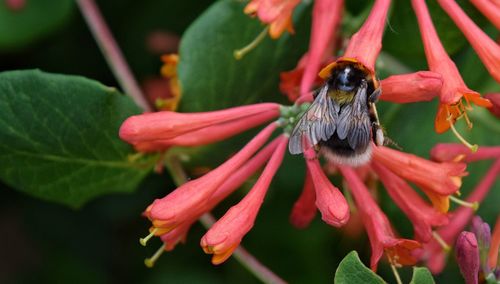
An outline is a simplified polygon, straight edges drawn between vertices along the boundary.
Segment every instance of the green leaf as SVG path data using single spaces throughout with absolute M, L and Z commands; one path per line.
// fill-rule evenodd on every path
M 82 77 L 51 74 L 35 70 L 0 73 L 0 142 L 0 178 L 9 185 L 28 194 L 39 198 L 77 207 L 94 197 L 111 192 L 132 192 L 151 168 L 155 157 L 131 159 L 132 148 L 118 138 L 118 130 L 121 123 L 126 117 L 141 112 L 130 99 L 122 95 L 115 89 Z
M 183 95 L 181 106 L 182 111 L 203 111 L 220 109 L 232 106 L 253 103 L 264 100 L 269 101 L 278 98 L 284 99 L 278 89 L 279 73 L 293 68 L 300 57 L 307 50 L 309 27 L 305 11 L 308 6 L 302 4 L 297 7 L 294 17 L 295 35 L 290 35 L 285 32 L 278 40 L 272 40 L 268 36 L 253 50 L 240 60 L 236 60 L 233 55 L 234 50 L 244 47 L 257 37 L 264 27 L 259 21 L 248 16 L 243 13 L 245 3 L 233 0 L 223 0 L 215 3 L 192 24 L 185 33 L 182 39 L 180 49 L 180 61 L 178 67 L 179 76 Z
M 70 0 L 37 0 L 35 1 L 25 1 L 25 5 L 20 9 L 15 11 L 8 7 L 5 1 L 1 1 L 0 6 L 0 50 L 12 50 L 30 44 L 39 39 L 49 34 L 55 29 L 68 20 L 74 6 L 74 1 Z
M 337 269 L 334 280 L 334 284 L 351 284 L 364 283 L 369 284 L 386 283 L 383 279 L 368 268 L 362 263 L 356 251 L 352 251 L 342 260 Z
M 413 275 L 410 284 L 431 284 L 435 283 L 434 279 L 433 279 L 432 275 L 428 269 L 424 267 L 414 267 L 413 270 Z

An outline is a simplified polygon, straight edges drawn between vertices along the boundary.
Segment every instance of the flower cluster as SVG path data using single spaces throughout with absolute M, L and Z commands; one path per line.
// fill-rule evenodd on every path
M 372 252 L 370 267 L 374 270 L 385 253 L 392 266 L 413 265 L 419 260 L 427 260 L 434 271 L 439 271 L 443 259 L 442 244 L 451 244 L 472 215 L 474 206 L 484 198 L 500 168 L 499 159 L 465 203 L 453 196 L 459 192 L 468 162 L 499 156 L 499 147 L 477 149 L 462 138 L 454 128 L 454 123 L 462 117 L 471 126 L 466 112 L 471 102 L 484 107 L 498 106 L 498 95 L 490 95 L 491 102 L 466 86 L 453 62 L 446 53 L 435 30 L 424 0 L 411 0 L 419 24 L 429 69 L 407 74 L 394 75 L 379 81 L 382 89 L 381 100 L 397 103 L 428 101 L 438 96 L 440 102 L 435 125 L 436 131 L 441 133 L 451 128 L 465 145 L 437 145 L 432 152 L 432 161 L 384 146 L 374 146 L 369 163 L 356 168 L 326 159 L 326 166 L 343 177 L 347 189 L 352 195 L 371 244 Z M 188 181 L 166 196 L 156 200 L 143 213 L 152 223 L 149 237 L 140 240 L 144 243 L 153 236 L 159 237 L 164 243 L 160 251 L 173 249 L 178 243 L 184 241 L 191 225 L 236 190 L 251 176 L 263 167 L 262 173 L 251 189 L 240 202 L 230 208 L 202 237 L 201 245 L 206 254 L 213 254 L 212 263 L 219 264 L 229 258 L 253 226 L 273 177 L 282 163 L 292 129 L 314 99 L 311 91 L 330 75 L 331 65 L 338 37 L 337 33 L 343 9 L 343 0 L 314 0 L 310 48 L 299 62 L 296 69 L 282 74 L 281 90 L 295 103 L 289 106 L 272 103 L 262 103 L 209 112 L 195 113 L 180 113 L 165 111 L 134 116 L 127 119 L 120 128 L 120 137 L 142 152 L 164 151 L 173 146 L 199 146 L 220 141 L 260 125 L 267 124 L 246 146 L 221 165 L 201 177 Z M 351 208 L 339 188 L 332 184 L 323 170 L 317 150 L 311 146 L 304 150 L 304 159 L 307 169 L 302 192 L 292 209 L 289 221 L 298 228 L 306 228 L 319 211 L 324 222 L 335 227 L 342 227 L 350 220 Z M 391 0 L 377 0 L 364 24 L 351 38 L 343 54 L 333 62 L 353 62 L 360 65 L 375 77 L 375 63 L 382 47 L 382 39 Z M 453 0 L 438 0 L 440 4 L 461 29 L 495 79 L 499 79 L 499 46 L 490 44 L 491 40 L 470 21 Z M 255 16 L 268 25 L 271 38 L 278 38 L 284 30 L 293 31 L 291 15 L 299 0 L 253 0 L 245 7 L 245 13 Z M 414 229 L 414 239 L 400 238 L 372 196 L 373 186 L 368 177 L 380 181 L 396 204 L 412 222 Z M 452 214 L 448 214 L 451 199 L 465 205 Z M 472 1 L 479 7 L 487 7 L 486 0 Z M 486 17 L 496 20 L 494 15 L 484 8 Z M 152 265 L 159 253 L 147 261 Z M 422 197 L 413 186 L 417 187 L 427 198 Z M 268 142 L 276 131 L 278 136 Z

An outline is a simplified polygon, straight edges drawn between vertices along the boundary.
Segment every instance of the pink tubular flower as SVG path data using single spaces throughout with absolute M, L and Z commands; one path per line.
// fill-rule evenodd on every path
M 362 26 L 351 38 L 344 54 L 342 57 L 354 59 L 364 65 L 373 75 L 375 68 L 375 62 L 380 52 L 382 45 L 382 38 L 385 26 L 387 15 L 391 2 L 390 0 L 377 0 L 372 8 L 369 16 Z
M 374 147 L 373 154 L 373 160 L 383 165 L 399 176 L 414 183 L 420 187 L 432 201 L 436 209 L 442 212 L 446 212 L 448 208 L 447 196 L 458 191 L 462 183 L 461 178 L 467 174 L 465 171 L 466 167 L 466 163 L 438 163 L 427 160 L 411 154 L 401 152 L 382 146 Z
M 412 5 L 416 14 L 429 67 L 431 71 L 441 74 L 443 80 L 443 84 L 440 94 L 440 104 L 435 122 L 435 129 L 437 133 L 442 133 L 448 130 L 455 122 L 459 118 L 463 116 L 468 121 L 466 114 L 466 107 L 460 99 L 464 98 L 469 106 L 470 101 L 479 106 L 486 107 L 490 107 L 491 103 L 487 100 L 480 97 L 479 93 L 471 90 L 466 86 L 455 64 L 449 57 L 441 43 L 433 24 L 424 0 L 412 0 Z
M 238 134 L 244 131 L 262 124 L 276 117 L 277 115 L 275 111 L 271 110 L 248 117 L 232 120 L 203 128 L 184 134 L 182 134 L 170 139 L 164 139 L 141 141 L 143 140 L 132 142 L 136 150 L 142 152 L 151 152 L 164 150 L 172 146 L 199 146 L 217 142 L 228 138 Z
M 492 93 L 490 94 L 486 94 L 485 97 L 487 99 L 492 103 L 492 107 L 488 109 L 490 112 L 498 118 L 500 118 L 500 93 Z
M 216 191 L 227 179 L 233 171 L 243 165 L 265 142 L 276 128 L 276 124 L 272 123 L 263 130 L 253 139 L 239 152 L 223 164 L 200 178 L 187 182 L 163 198 L 155 200 L 152 205 L 150 205 L 146 211 L 146 216 L 153 222 L 153 227 L 159 229 L 154 235 L 161 235 L 171 230 L 185 221 L 191 219 L 195 208 L 206 206 L 211 197 Z
M 437 230 L 437 233 L 446 244 L 453 244 L 459 233 L 464 230 L 465 226 L 469 223 L 473 216 L 474 212 L 473 208 L 462 206 L 452 213 L 449 224 L 442 227 Z M 471 203 L 476 202 L 481 202 L 486 196 L 494 183 L 500 172 L 500 159 L 497 159 L 485 175 L 481 181 L 467 198 L 466 201 Z M 434 274 L 441 272 L 444 267 L 446 254 L 443 250 L 443 244 L 439 244 L 435 239 L 424 245 L 424 250 L 421 257 L 426 260 L 429 268 Z
M 470 2 L 492 23 L 499 31 L 500 29 L 500 6 L 495 5 L 491 0 L 472 0 Z
M 347 202 L 339 189 L 332 185 L 322 170 L 313 148 L 305 152 L 305 158 L 308 170 L 310 172 L 316 195 L 316 205 L 322 216 L 322 220 L 331 225 L 336 227 L 340 227 L 344 225 L 348 222 L 350 214 L 349 208 Z
M 367 231 L 370 240 L 372 251 L 370 266 L 372 270 L 376 271 L 378 263 L 385 251 L 392 265 L 414 265 L 417 260 L 413 255 L 413 251 L 421 246 L 419 242 L 413 240 L 396 238 L 389 222 L 386 216 L 380 209 L 371 196 L 367 188 L 359 178 L 354 170 L 348 167 L 339 167 L 342 173 L 356 202 L 359 213 L 360 212 L 363 223 Z
M 301 79 L 300 86 L 300 96 L 304 95 L 311 91 L 313 84 L 318 78 L 317 74 L 320 69 L 323 62 L 331 57 L 331 51 L 333 48 L 334 38 L 341 19 L 341 15 L 344 4 L 344 0 L 316 0 L 314 3 L 311 33 L 307 61 L 304 69 L 304 73 Z
M 290 220 L 291 224 L 300 229 L 306 228 L 314 218 L 317 211 L 315 203 L 316 199 L 316 195 L 313 181 L 309 170 L 306 170 L 306 175 L 302 192 L 300 196 L 293 206 L 293 208 L 290 216 Z
M 455 2 L 454 0 L 438 0 L 438 2 L 441 6 L 452 19 L 465 36 L 474 49 L 492 77 L 498 82 L 500 82 L 500 46 L 478 27 L 462 10 Z
M 292 20 L 292 14 L 294 9 L 300 2 L 300 0 L 251 0 L 244 9 L 245 14 L 249 14 L 253 16 L 257 16 L 264 23 L 270 25 L 269 30 L 269 34 L 271 38 L 276 39 L 280 37 L 282 33 L 286 30 L 290 33 L 294 32 Z
M 437 73 L 428 71 L 420 71 L 415 73 L 396 75 L 391 76 L 381 81 L 381 87 L 383 91 L 380 97 L 380 100 L 393 102 L 396 103 L 408 103 L 424 101 L 429 101 L 438 96 L 443 83 L 441 75 Z
M 456 160 L 460 160 L 468 163 L 481 160 L 497 158 L 500 158 L 500 146 L 481 146 L 476 153 L 471 153 L 469 149 L 465 146 L 461 144 L 451 143 L 442 143 L 434 146 L 431 150 L 430 156 L 433 160 L 441 162 L 447 162 Z
M 216 222 L 203 237 L 200 243 L 206 254 L 213 254 L 212 261 L 213 264 L 220 264 L 229 258 L 233 252 L 239 245 L 242 239 L 253 226 L 257 215 L 271 181 L 282 161 L 288 140 L 286 136 L 281 136 L 279 144 L 260 177 L 254 186 L 244 198 L 236 205 L 230 208 L 223 217 Z
M 446 215 L 436 210 L 419 196 L 405 181 L 389 170 L 376 162 L 372 162 L 372 167 L 376 172 L 383 184 L 392 199 L 398 206 L 409 218 L 413 225 L 416 239 L 423 242 L 428 242 L 432 236 L 432 228 L 438 226 L 446 225 L 448 223 L 448 219 Z

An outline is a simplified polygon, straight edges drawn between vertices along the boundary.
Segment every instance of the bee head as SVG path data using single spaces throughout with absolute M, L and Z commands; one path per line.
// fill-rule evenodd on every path
M 340 66 L 332 70 L 331 76 L 328 83 L 330 84 L 331 88 L 342 91 L 347 92 L 353 92 L 356 88 L 360 86 L 362 82 L 366 77 L 365 73 L 361 70 L 352 65 L 349 64 L 347 65 Z

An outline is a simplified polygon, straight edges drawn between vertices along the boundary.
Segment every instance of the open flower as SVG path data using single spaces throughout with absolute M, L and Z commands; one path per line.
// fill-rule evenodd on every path
M 282 33 L 286 30 L 291 33 L 294 33 L 292 18 L 293 9 L 300 3 L 300 0 L 251 0 L 244 9 L 244 12 L 253 16 L 257 16 L 262 22 L 269 25 L 269 34 L 271 38 L 276 39 L 280 37 Z
M 456 193 L 460 187 L 462 177 L 467 174 L 465 171 L 466 167 L 466 163 L 438 163 L 427 160 L 411 154 L 401 152 L 382 146 L 377 146 L 373 152 L 373 159 L 377 162 L 383 165 L 399 176 L 418 185 L 431 200 L 435 208 L 442 212 L 446 212 L 449 206 L 448 195 Z
M 428 10 L 424 0 L 412 0 L 413 8 L 416 14 L 429 67 L 431 71 L 441 74 L 443 80 L 443 84 L 440 94 L 440 103 L 435 122 L 435 131 L 441 134 L 451 128 L 460 140 L 472 150 L 477 150 L 477 145 L 472 145 L 465 141 L 456 131 L 453 126 L 456 120 L 463 117 L 466 121 L 469 127 L 472 127 L 467 115 L 466 111 L 471 108 L 470 103 L 472 102 L 479 106 L 486 107 L 490 107 L 491 103 L 486 99 L 482 98 L 480 94 L 468 88 L 465 84 L 454 62 L 450 59 L 443 46 L 438 36 L 433 24 Z M 464 99 L 465 103 L 461 100 Z
M 426 243 L 432 238 L 432 231 L 434 227 L 442 226 L 448 224 L 448 219 L 446 215 L 438 211 L 425 201 L 401 178 L 377 162 L 372 162 L 372 166 L 392 199 L 398 206 L 409 218 L 413 225 L 416 239 Z
M 371 269 L 375 271 L 379 261 L 385 252 L 389 259 L 390 263 L 396 266 L 403 265 L 413 265 L 418 261 L 413 255 L 413 251 L 421 247 L 420 243 L 413 240 L 397 238 L 391 228 L 389 221 L 384 213 L 380 209 L 374 201 L 366 187 L 357 175 L 355 171 L 351 168 L 343 166 L 339 168 L 343 175 L 355 200 L 357 207 L 371 243 L 372 252 L 370 264 Z
M 437 273 L 441 272 L 445 264 L 446 252 L 445 248 L 449 248 L 450 245 L 453 244 L 459 233 L 464 230 L 465 226 L 470 222 L 474 214 L 474 209 L 469 207 L 463 206 L 452 212 L 448 225 L 441 227 L 437 230 L 437 235 L 440 239 L 434 239 L 424 245 L 424 249 L 422 253 L 421 258 L 427 261 L 427 264 L 432 273 Z M 470 203 L 482 202 L 488 193 L 494 183 L 500 172 L 500 159 L 497 159 L 479 183 L 465 200 Z

